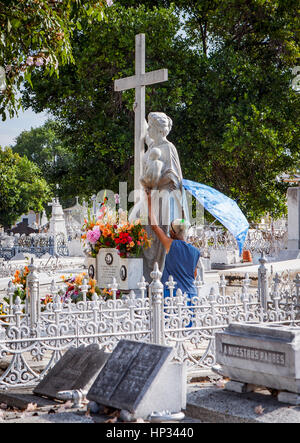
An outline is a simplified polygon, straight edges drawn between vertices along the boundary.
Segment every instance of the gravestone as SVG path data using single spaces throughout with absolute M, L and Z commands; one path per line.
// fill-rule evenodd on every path
M 148 72 L 145 71 L 146 67 L 145 60 L 145 34 L 136 34 L 135 55 L 135 75 L 130 77 L 114 80 L 114 87 L 115 91 L 123 91 L 135 88 L 135 102 L 134 106 L 135 118 L 134 156 L 134 187 L 135 191 L 140 189 L 141 185 L 139 180 L 142 174 L 142 164 L 144 152 L 145 128 L 145 96 L 146 86 L 148 86 L 167 81 L 168 79 L 168 70 L 164 69 Z M 135 193 L 135 202 L 137 201 L 139 193 Z
M 294 404 L 300 404 L 300 327 L 277 325 L 247 324 L 238 324 L 232 323 L 222 332 L 216 332 L 216 360 L 220 367 L 214 370 L 231 379 L 225 389 L 241 392 L 246 392 L 257 386 L 271 388 L 279 391 L 278 400 Z
M 99 374 L 87 395 L 88 399 L 102 405 L 130 412 L 136 418 L 146 418 L 154 411 L 164 411 L 177 412 L 186 407 L 186 381 L 185 366 L 181 364 L 171 363 L 174 350 L 170 347 L 121 339 Z
M 108 358 L 109 354 L 101 350 L 97 344 L 93 344 L 86 347 L 83 345 L 78 348 L 71 347 L 33 390 L 33 394 L 55 399 L 59 391 L 76 390 L 88 390 L 94 381 L 96 377 Z
M 239 251 L 238 250 L 222 249 L 212 249 L 210 252 L 210 260 L 212 265 L 212 269 L 214 267 L 213 264 L 223 264 L 227 265 L 240 263 Z
M 49 224 L 49 234 L 54 236 L 55 239 L 58 234 L 63 234 L 66 239 L 67 237 L 66 225 L 65 221 L 64 212 L 58 198 L 53 198 L 51 203 L 48 203 L 48 206 L 52 206 L 52 213 Z

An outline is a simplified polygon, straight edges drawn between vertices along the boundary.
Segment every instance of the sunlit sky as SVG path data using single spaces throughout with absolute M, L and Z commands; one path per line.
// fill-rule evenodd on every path
M 30 109 L 23 112 L 19 111 L 19 116 L 11 119 L 7 118 L 4 122 L 0 119 L 0 145 L 2 148 L 6 146 L 13 145 L 17 136 L 24 130 L 29 130 L 34 127 L 42 126 L 49 117 L 46 113 L 42 113 L 36 114 Z

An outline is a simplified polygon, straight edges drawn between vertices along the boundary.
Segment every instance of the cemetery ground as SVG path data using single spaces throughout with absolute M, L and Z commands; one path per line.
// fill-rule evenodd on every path
M 276 397 L 274 391 L 258 386 L 254 392 L 232 392 L 226 389 L 227 378 L 219 376 L 211 370 L 207 370 L 204 374 L 187 377 L 187 400 L 184 420 L 160 421 L 161 426 L 173 423 L 183 426 L 196 426 L 202 423 L 300 423 L 300 409 L 298 405 L 280 403 Z M 119 416 L 119 410 L 108 408 L 101 414 L 94 414 L 89 410 L 88 401 L 83 401 L 83 408 L 74 408 L 69 400 L 65 402 L 43 398 L 33 394 L 31 390 L 20 388 L 11 388 L 0 391 L 0 423 L 102 423 L 117 426 L 122 423 L 144 423 L 152 425 L 148 420 L 138 418 L 133 422 L 128 421 Z M 44 354 L 42 362 L 36 362 L 29 351 L 22 354 L 29 367 L 37 373 L 41 373 L 51 357 L 51 352 Z M 210 341 L 203 341 L 199 346 L 190 346 L 191 356 L 200 360 L 205 353 Z M 244 267 L 225 271 L 227 279 L 229 274 L 238 281 L 239 273 L 243 276 L 245 270 L 253 273 L 253 278 L 257 273 L 256 265 L 248 268 Z M 206 272 L 206 280 L 210 285 L 220 281 L 221 271 L 212 270 Z M 266 263 L 269 272 L 281 271 L 278 267 L 286 270 L 287 262 L 275 263 Z M 0 378 L 10 366 L 11 356 L 8 355 L 1 359 Z M 292 259 L 289 263 L 292 279 L 296 277 L 297 265 L 294 272 L 290 265 L 297 261 Z M 228 287 L 230 293 L 237 289 L 233 280 L 232 286 Z M 254 287 L 258 284 L 254 277 Z
M 53 423 L 60 424 L 105 424 L 104 429 L 100 431 L 105 433 L 109 429 L 129 429 L 136 430 L 141 429 L 145 432 L 157 432 L 157 425 L 161 429 L 177 429 L 181 430 L 193 429 L 193 437 L 198 436 L 201 429 L 199 424 L 224 423 L 247 423 L 252 424 L 257 423 L 300 423 L 300 406 L 282 403 L 278 402 L 275 390 L 267 389 L 263 387 L 256 386 L 254 392 L 234 392 L 225 388 L 230 379 L 220 376 L 213 371 L 209 370 L 201 376 L 187 379 L 187 400 L 183 420 L 156 420 L 152 422 L 139 418 L 133 420 L 128 420 L 120 415 L 120 410 L 110 407 L 106 407 L 96 414 L 91 411 L 89 402 L 85 397 L 80 407 L 76 407 L 71 400 L 62 401 L 35 395 L 32 389 L 26 388 L 20 388 L 0 390 L 0 424 L 9 424 Z M 31 356 L 27 355 L 28 361 L 37 372 L 42 370 L 43 365 L 36 362 L 29 362 Z M 7 364 L 5 360 L 1 362 L 0 375 L 5 371 Z
M 224 380 L 211 381 L 207 378 L 199 382 L 188 384 L 187 406 L 184 419 L 179 421 L 173 420 L 161 421 L 159 426 L 178 425 L 182 429 L 190 427 L 194 428 L 194 435 L 197 435 L 199 424 L 224 423 L 247 423 L 251 424 L 258 423 L 300 423 L 300 407 L 279 403 L 267 389 L 259 388 L 255 393 L 251 392 L 244 394 L 226 391 L 223 387 Z M 109 408 L 102 414 L 94 414 L 89 411 L 86 401 L 82 408 L 73 408 L 71 402 L 61 402 L 48 400 L 44 398 L 34 397 L 18 390 L 18 392 L 0 393 L 0 424 L 61 423 L 72 423 L 85 424 L 102 423 L 111 428 L 122 429 L 127 422 L 119 418 L 119 412 Z M 146 420 L 138 419 L 134 422 L 129 423 L 137 428 L 143 423 L 148 428 L 159 423 L 151 423 Z

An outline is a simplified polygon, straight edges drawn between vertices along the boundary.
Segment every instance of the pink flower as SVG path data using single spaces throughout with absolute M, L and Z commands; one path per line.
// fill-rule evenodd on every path
M 41 66 L 45 63 L 44 62 L 43 58 L 39 57 L 38 57 L 35 62 L 35 65 L 37 66 Z
M 98 240 L 100 237 L 100 231 L 96 226 L 91 232 L 91 230 L 87 232 L 86 238 L 90 243 L 95 244 Z
M 113 4 L 113 0 L 106 0 L 107 6 L 112 6 Z
M 100 215 L 98 217 L 99 221 L 100 220 L 104 217 L 106 210 L 105 206 L 102 206 L 100 209 Z
M 30 57 L 27 57 L 26 63 L 28 66 L 32 66 L 34 63 L 33 57 L 29 56 Z
M 120 202 L 120 199 L 119 194 L 114 194 L 115 202 L 117 204 L 121 203 Z

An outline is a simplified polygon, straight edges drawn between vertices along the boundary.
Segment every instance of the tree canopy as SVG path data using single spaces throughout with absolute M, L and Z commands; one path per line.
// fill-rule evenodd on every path
M 40 212 L 51 197 L 51 193 L 49 188 L 39 169 L 36 164 L 28 160 L 26 156 L 22 157 L 15 153 L 9 148 L 2 150 L 0 148 L 0 225 L 7 228 L 14 224 L 21 215 L 26 214 L 31 210 L 36 212 Z
M 165 112 L 173 119 L 173 128 L 169 138 L 177 148 L 182 165 L 184 177 L 212 186 L 236 200 L 249 219 L 254 221 L 268 211 L 274 218 L 284 213 L 286 185 L 278 180 L 281 173 L 293 170 L 299 163 L 299 96 L 291 87 L 292 76 L 291 69 L 297 62 L 299 47 L 296 33 L 298 21 L 296 0 L 228 0 L 178 1 L 174 6 L 165 1 L 133 1 L 121 0 L 106 10 L 107 20 L 101 23 L 89 23 L 85 17 L 81 21 L 81 29 L 74 29 L 71 40 L 75 64 L 62 66 L 59 78 L 43 76 L 44 67 L 32 73 L 33 88 L 28 84 L 22 100 L 26 107 L 32 106 L 38 112 L 48 109 L 59 123 L 59 138 L 67 140 L 68 149 L 72 155 L 72 167 L 66 174 L 66 181 L 73 181 L 72 195 L 90 195 L 104 188 L 116 189 L 119 181 L 133 182 L 133 157 L 134 91 L 114 92 L 113 79 L 134 75 L 134 35 L 142 32 L 146 34 L 146 70 L 169 68 L 169 81 L 146 89 L 146 112 L 157 110 Z
M 68 199 L 73 193 L 73 182 L 71 172 L 73 168 L 73 157 L 72 153 L 68 148 L 66 140 L 62 140 L 59 135 L 60 127 L 59 123 L 48 119 L 43 126 L 24 131 L 16 138 L 16 142 L 13 147 L 13 151 L 21 156 L 25 156 L 39 167 L 44 179 L 46 180 L 53 193 L 59 192 L 59 196 L 67 203 Z M 59 191 L 55 188 L 59 183 Z
M 7 111 L 12 117 L 20 106 L 20 100 L 15 96 L 25 78 L 31 84 L 31 73 L 44 67 L 43 72 L 46 75 L 58 74 L 60 65 L 74 62 L 70 40 L 75 29 L 81 29 L 81 20 L 82 16 L 88 16 L 90 21 L 95 19 L 99 21 L 103 20 L 105 7 L 111 1 L 81 0 L 8 0 L 0 2 L 0 68 L 5 77 L 5 83 L 0 94 L 0 113 L 4 121 Z

